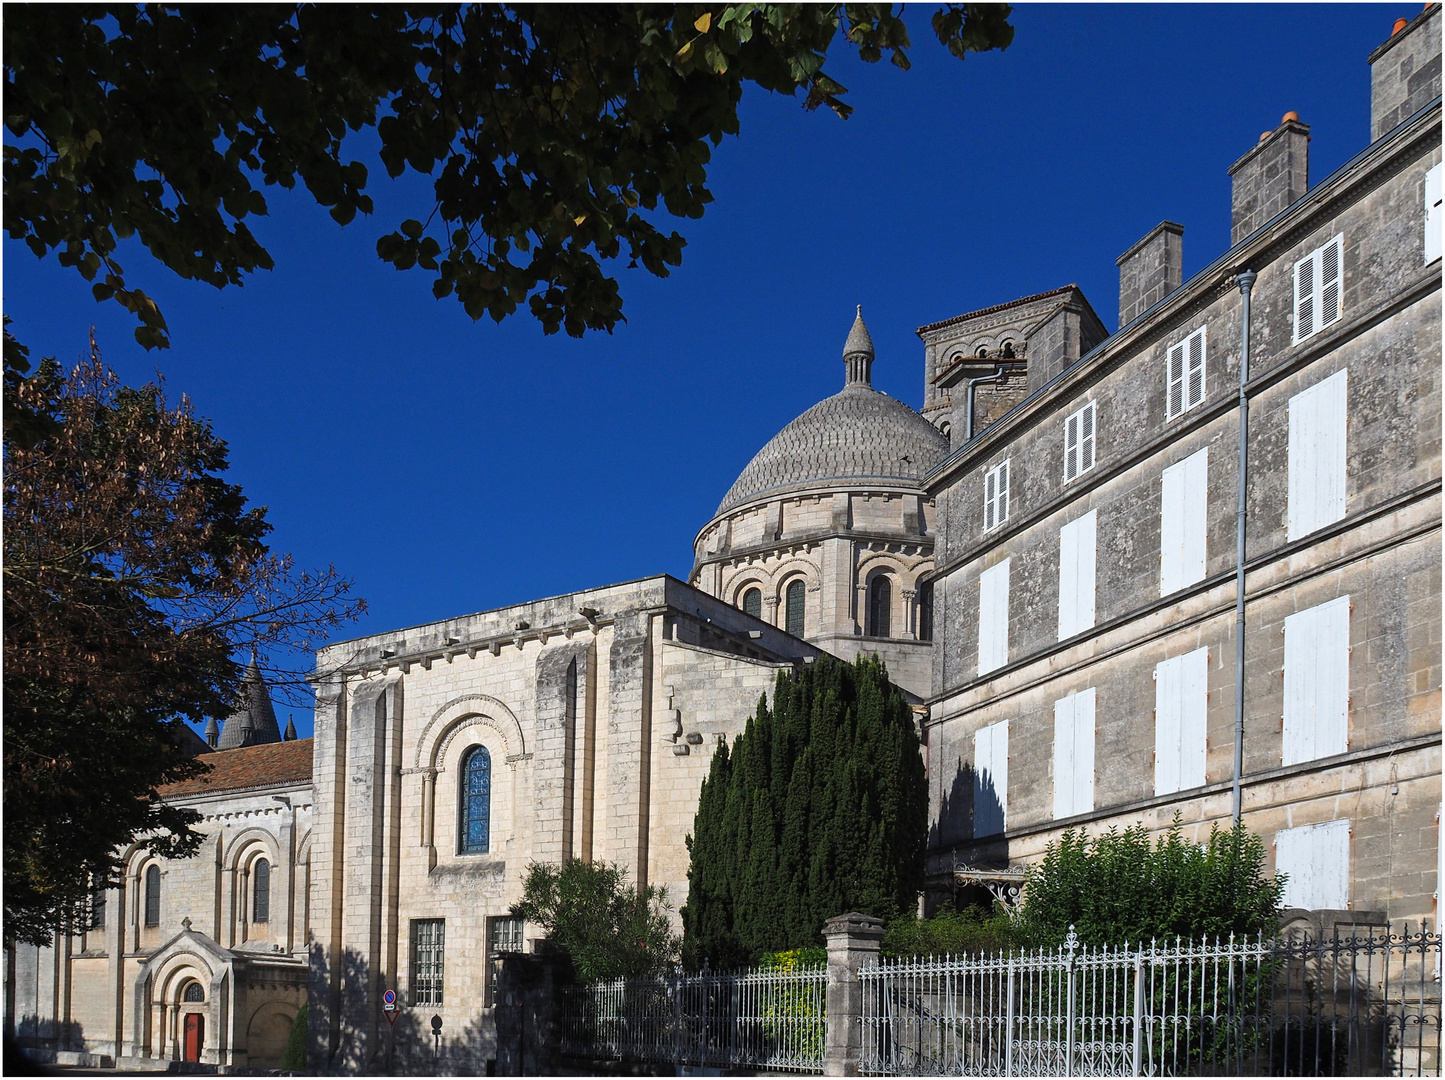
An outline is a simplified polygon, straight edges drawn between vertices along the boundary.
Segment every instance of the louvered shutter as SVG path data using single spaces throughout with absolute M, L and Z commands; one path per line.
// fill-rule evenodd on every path
M 1276 871 L 1288 875 L 1281 906 L 1311 910 L 1347 908 L 1349 901 L 1349 819 L 1344 819 L 1279 831 L 1275 836 Z
M 1005 461 L 998 468 L 997 493 L 996 524 L 1000 524 L 1008 519 L 1009 511 L 1010 482 L 1009 475 L 1009 462 Z
M 1319 277 L 1317 318 L 1321 329 L 1331 325 L 1341 317 L 1342 309 L 1342 235 L 1331 240 L 1319 252 Z
M 974 737 L 974 752 L 975 771 L 973 783 L 974 795 L 973 836 L 984 837 L 1003 832 L 1006 828 L 1007 810 L 1008 720 L 982 728 Z
M 1185 409 L 1192 408 L 1202 402 L 1204 397 L 1204 366 L 1206 337 L 1205 328 L 1201 328 L 1188 338 L 1186 343 L 1188 347 L 1187 378 L 1185 389 Z
M 1445 226 L 1445 218 L 1442 218 L 1442 164 L 1435 164 L 1427 174 L 1425 185 L 1425 213 L 1424 262 L 1427 264 L 1442 257 L 1442 226 Z
M 1079 439 L 1080 417 L 1077 413 L 1066 419 L 1065 460 L 1065 480 L 1072 480 L 1079 473 Z
M 1167 349 L 1167 414 L 1170 419 L 1179 415 L 1185 410 L 1186 360 L 1186 342 L 1181 342 Z
M 1289 448 L 1287 511 L 1287 538 L 1293 541 L 1342 518 L 1346 510 L 1346 492 L 1347 370 L 1342 370 L 1291 398 L 1289 404 Z
M 978 674 L 982 675 L 1004 665 L 1007 661 L 1009 589 L 1009 559 L 1005 559 L 981 574 L 979 581 L 979 639 Z
M 1294 342 L 1299 342 L 1313 333 L 1316 328 L 1314 319 L 1316 270 L 1317 256 L 1313 253 L 1295 264 L 1295 331 Z
M 1058 640 L 1063 640 L 1094 626 L 1095 617 L 1096 534 L 1097 510 L 1091 511 L 1060 529 L 1059 607 L 1058 624 Z
M 994 528 L 997 523 L 995 515 L 997 498 L 997 486 L 998 474 L 996 469 L 990 469 L 985 474 L 985 491 L 984 530 L 988 531 Z
M 1282 739 L 1282 765 L 1290 765 L 1346 752 L 1348 748 L 1349 656 L 1349 595 L 1286 617 L 1284 625 L 1284 705 Z
M 1161 662 L 1155 669 L 1156 689 L 1156 753 L 1155 794 L 1165 794 L 1201 786 L 1205 783 L 1207 746 L 1207 700 L 1208 648 L 1201 648 L 1190 653 Z
M 1092 469 L 1094 462 L 1095 426 L 1095 405 L 1091 401 L 1081 412 L 1079 456 L 1079 473 Z

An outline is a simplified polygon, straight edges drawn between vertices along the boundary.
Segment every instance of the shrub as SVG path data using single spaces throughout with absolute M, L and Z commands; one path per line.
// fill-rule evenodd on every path
M 1185 842 L 1177 814 L 1172 827 L 1151 846 L 1148 831 L 1142 824 L 1124 830 L 1112 829 L 1092 841 L 1085 831 L 1067 830 L 1056 844 L 1051 843 L 1029 879 L 1023 905 L 1024 931 L 1038 944 L 1060 944 L 1073 924 L 1081 941 L 1091 944 L 1117 944 L 1183 936 L 1251 934 L 1275 929 L 1285 878 L 1264 876 L 1265 850 L 1260 838 L 1239 825 L 1227 831 L 1214 826 L 1205 845 Z
M 996 953 L 1026 947 L 1030 942 L 1024 923 L 997 909 L 987 911 L 969 906 L 959 912 L 947 903 L 933 917 L 921 919 L 914 914 L 903 915 L 890 921 L 882 946 L 883 955 L 891 957 L 909 957 Z
M 307 1005 L 303 1003 L 294 1019 L 282 1057 L 281 1067 L 284 1072 L 305 1072 L 307 1063 L 307 1037 L 308 1015 Z

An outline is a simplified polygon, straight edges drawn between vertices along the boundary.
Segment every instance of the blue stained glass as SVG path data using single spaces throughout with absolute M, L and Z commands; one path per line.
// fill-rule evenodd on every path
M 477 747 L 470 752 L 463 766 L 464 807 L 463 852 L 487 852 L 489 848 L 490 757 L 485 747 Z

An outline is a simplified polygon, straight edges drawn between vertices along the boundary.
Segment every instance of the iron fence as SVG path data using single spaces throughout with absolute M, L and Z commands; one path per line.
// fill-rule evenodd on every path
M 1011 955 L 882 961 L 863 971 L 861 1072 L 876 1075 L 1054 1075 L 1109 1076 L 1252 1075 L 1441 1075 L 1440 935 L 1425 928 L 1413 933 L 1358 938 L 1219 939 L 1132 947 L 1081 948 L 1072 932 L 1063 948 Z
M 703 1066 L 754 1066 L 777 1070 L 821 1071 L 826 1021 L 826 967 L 819 966 L 787 971 L 761 971 L 678 973 L 666 978 L 617 980 L 567 988 L 562 995 L 559 1015 L 563 1053 L 576 1055 Z

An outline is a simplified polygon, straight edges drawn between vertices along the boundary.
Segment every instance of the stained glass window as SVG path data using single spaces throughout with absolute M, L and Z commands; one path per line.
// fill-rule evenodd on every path
M 805 632 L 804 605 L 806 587 L 802 580 L 795 580 L 788 586 L 785 594 L 786 612 L 786 623 L 785 628 L 788 633 L 796 637 L 803 637 Z
M 253 922 L 258 923 L 269 922 L 270 874 L 270 865 L 268 859 L 262 858 L 255 863 L 252 880 L 253 898 Z
M 145 872 L 145 925 L 149 927 L 158 926 L 160 921 L 160 881 L 161 877 L 158 865 L 152 863 Z
M 489 851 L 490 782 L 491 767 L 490 756 L 486 748 L 478 746 L 471 750 L 464 761 L 462 768 L 462 851 L 470 853 Z
M 869 591 L 869 609 L 868 632 L 869 636 L 885 638 L 890 636 L 891 624 L 891 585 L 888 578 L 880 575 L 872 580 Z
M 742 605 L 744 612 L 754 617 L 761 617 L 762 601 L 762 595 L 760 590 L 756 588 L 750 588 L 744 593 Z

